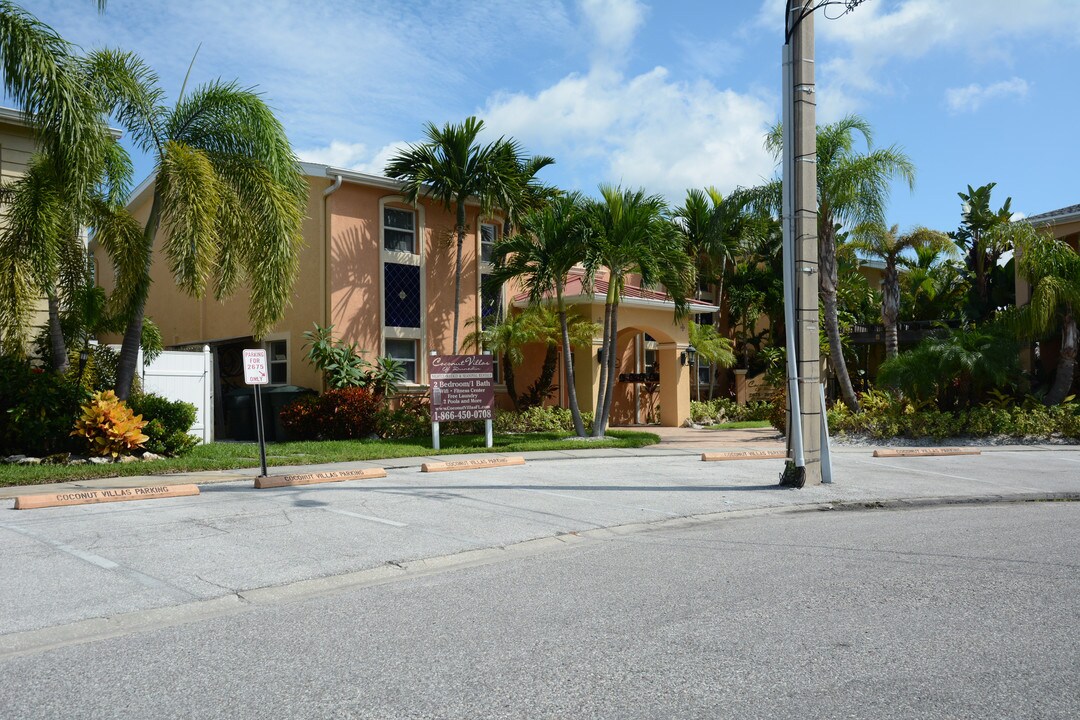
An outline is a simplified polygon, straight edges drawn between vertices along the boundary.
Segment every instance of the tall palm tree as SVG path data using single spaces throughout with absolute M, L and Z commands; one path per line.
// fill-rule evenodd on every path
M 109 107 L 140 148 L 156 160 L 150 213 L 143 224 L 124 209 L 99 206 L 95 237 L 117 267 L 117 286 L 113 298 L 127 320 L 118 367 L 116 393 L 126 399 L 135 373 L 158 230 L 165 228 L 169 234 L 162 248 L 177 285 L 191 296 L 200 296 L 208 282 L 214 281 L 216 298 L 225 298 L 244 282 L 250 290 L 249 316 L 254 337 L 262 336 L 282 317 L 292 292 L 302 240 L 301 226 L 308 189 L 284 130 L 260 95 L 233 82 L 214 81 L 201 86 L 168 107 L 155 73 L 135 55 L 109 50 L 93 52 L 86 61 L 96 76 L 104 79 Z
M 1036 338 L 1048 335 L 1056 329 L 1060 330 L 1061 344 L 1055 378 L 1044 400 L 1047 405 L 1059 404 L 1064 401 L 1073 385 L 1078 346 L 1077 314 L 1080 310 L 1080 256 L 1065 243 L 1046 233 L 1037 231 L 1026 223 L 1014 223 L 1016 230 L 1012 235 L 1016 239 L 1018 273 L 1032 285 L 1030 302 L 1005 314 L 1005 320 L 1021 337 Z
M 549 204 L 524 216 L 519 223 L 517 234 L 505 237 L 496 244 L 493 253 L 494 267 L 487 281 L 499 287 L 511 279 L 517 279 L 528 293 L 531 304 L 538 304 L 553 293 L 559 321 L 564 362 L 564 379 L 576 434 L 584 437 L 585 431 L 576 390 L 568 317 L 564 294 L 566 280 L 572 269 L 586 260 L 589 238 L 585 200 L 576 192 L 554 198 Z
M 686 251 L 682 235 L 666 214 L 667 205 L 659 195 L 648 195 L 642 190 L 625 190 L 619 187 L 601 185 L 601 199 L 589 204 L 589 217 L 593 241 L 590 245 L 587 262 L 594 270 L 602 266 L 608 270 L 608 288 L 606 296 L 603 335 L 603 358 L 592 435 L 601 438 L 607 427 L 613 397 L 617 366 L 616 347 L 618 328 L 618 310 L 627 277 L 634 273 L 640 274 L 642 285 L 664 284 L 676 307 L 676 316 L 681 317 L 685 313 L 687 296 L 693 291 L 695 279 L 693 260 Z
M 874 149 L 872 128 L 865 119 L 853 115 L 817 128 L 818 233 L 819 239 L 819 281 L 824 323 L 829 343 L 831 367 L 836 374 L 844 401 L 855 412 L 859 406 L 844 359 L 837 315 L 837 291 L 838 275 L 836 251 L 836 235 L 844 226 L 851 227 L 870 222 L 883 223 L 892 180 L 901 179 L 914 189 L 915 169 L 909 157 L 897 145 Z M 782 151 L 782 128 L 778 125 L 772 128 L 766 138 L 766 148 L 778 158 Z M 866 146 L 866 153 L 856 150 L 856 136 L 861 136 Z
M 943 233 L 923 227 L 918 227 L 900 236 L 897 224 L 887 229 L 881 223 L 869 223 L 857 227 L 851 243 L 854 249 L 872 257 L 884 261 L 885 265 L 882 287 L 881 316 L 885 331 L 886 358 L 892 358 L 898 355 L 897 321 L 900 309 L 900 287 L 898 263 L 902 253 L 908 250 L 941 253 L 955 252 L 955 246 L 949 237 Z
M 484 126 L 483 120 L 470 116 L 461 124 L 446 123 L 441 129 L 429 122 L 425 126 L 426 143 L 411 145 L 390 160 L 384 171 L 387 176 L 404 182 L 403 194 L 409 203 L 415 204 L 422 195 L 434 199 L 455 216 L 456 247 L 455 264 L 455 297 L 453 313 L 452 352 L 458 353 L 461 295 L 462 255 L 467 228 L 466 202 L 470 200 L 479 202 L 481 214 L 489 214 L 502 202 L 515 196 L 521 185 L 521 153 L 517 142 L 501 138 L 483 145 L 479 143 L 479 136 Z

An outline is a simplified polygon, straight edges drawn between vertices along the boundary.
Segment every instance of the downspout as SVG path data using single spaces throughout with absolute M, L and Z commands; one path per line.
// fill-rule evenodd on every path
M 321 284 L 323 312 L 323 326 L 330 326 L 330 318 L 329 267 L 329 255 L 331 248 L 331 218 L 329 208 L 329 197 L 341 187 L 344 177 L 339 173 L 334 175 L 334 182 L 323 191 L 324 238 L 323 249 L 321 256 Z M 323 384 L 325 385 L 325 378 Z

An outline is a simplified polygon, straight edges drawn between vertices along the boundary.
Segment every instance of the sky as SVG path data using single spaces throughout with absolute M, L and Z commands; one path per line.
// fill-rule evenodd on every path
M 484 119 L 491 140 L 502 134 L 517 139 L 529 153 L 550 155 L 557 161 L 539 176 L 548 183 L 594 195 L 600 182 L 643 188 L 679 205 L 690 187 L 715 186 L 723 192 L 772 178 L 778 167 L 761 145 L 765 131 L 779 119 L 783 0 L 320 0 L 225 3 L 218 0 L 110 0 L 103 15 L 91 0 L 28 1 L 23 6 L 81 48 L 116 47 L 136 52 L 157 71 L 166 93 L 174 100 L 197 51 L 188 87 L 220 77 L 257 88 L 276 111 L 301 159 L 378 174 L 397 149 L 423 140 L 424 123 L 460 122 L 472 114 Z M 819 125 L 856 112 L 873 125 L 875 147 L 897 145 L 917 166 L 917 187 L 894 186 L 887 218 L 904 230 L 919 225 L 950 231 L 960 222 L 959 190 L 995 181 L 994 205 L 1011 195 L 1014 211 L 1028 216 L 1080 202 L 1080 97 L 1074 77 L 1080 65 L 1080 0 L 868 0 L 849 14 L 820 11 L 815 15 Z M 152 160 L 135 156 L 137 180 L 152 171 Z

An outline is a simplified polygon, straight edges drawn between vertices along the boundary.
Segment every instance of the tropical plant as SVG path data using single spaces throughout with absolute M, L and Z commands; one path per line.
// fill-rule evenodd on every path
M 110 389 L 93 395 L 82 408 L 82 412 L 76 423 L 71 435 L 84 438 L 88 443 L 90 451 L 95 455 L 116 458 L 122 455 L 128 455 L 142 447 L 149 437 L 142 432 L 146 422 L 141 416 L 137 415 Z
M 519 232 L 501 239 L 495 246 L 492 259 L 494 266 L 487 281 L 498 287 L 515 278 L 528 294 L 531 305 L 537 305 L 553 294 L 559 322 L 563 357 L 568 360 L 564 363 L 564 382 L 576 434 L 584 437 L 585 429 L 576 390 L 569 319 L 564 294 L 566 280 L 576 265 L 585 263 L 590 236 L 584 200 L 579 193 L 569 193 L 552 199 L 547 205 L 524 216 L 519 224 Z M 590 277 L 583 277 L 583 284 L 590 285 Z
M 989 319 L 997 307 L 1012 304 L 1015 298 L 1011 291 L 1014 287 L 1013 270 L 999 267 L 999 261 L 1005 254 L 1013 249 L 1011 197 L 1007 197 L 1003 205 L 997 210 L 991 210 L 991 194 L 996 182 L 976 188 L 969 185 L 966 192 L 957 193 L 962 201 L 962 223 L 959 229 L 950 235 L 964 253 L 972 290 L 968 305 L 968 314 L 974 320 L 979 322 Z
M 718 333 L 714 325 L 708 324 L 701 325 L 691 320 L 688 324 L 689 340 L 691 345 L 695 348 L 698 362 L 703 362 L 721 367 L 730 367 L 734 365 L 736 360 L 732 341 Z M 695 371 L 695 396 L 700 401 L 700 376 Z
M 914 188 L 915 168 L 908 156 L 896 145 L 885 148 L 873 148 L 872 131 L 868 121 L 853 115 L 817 128 L 818 237 L 819 243 L 819 277 L 824 323 L 830 351 L 830 366 L 837 377 L 844 402 L 855 412 L 858 408 L 858 402 L 844 359 L 837 312 L 838 273 L 836 251 L 836 236 L 839 228 L 874 222 L 883 223 L 892 179 L 901 179 Z M 783 150 L 781 126 L 772 127 L 766 139 L 766 146 L 778 159 Z M 855 137 L 862 136 L 867 148 L 865 153 L 857 151 Z M 777 188 L 769 193 L 778 198 L 779 192 Z
M 502 138 L 481 146 L 478 140 L 485 123 L 475 117 L 469 117 L 461 124 L 446 123 L 441 129 L 429 122 L 425 126 L 426 143 L 410 145 L 390 160 L 384 170 L 386 176 L 403 181 L 402 193 L 409 203 L 416 204 L 421 195 L 435 200 L 455 216 L 456 249 L 455 258 L 455 296 L 453 314 L 452 351 L 456 355 L 459 348 L 462 260 L 463 245 L 467 230 L 466 202 L 479 202 L 481 215 L 490 215 L 496 207 L 522 195 L 527 182 L 523 180 L 524 161 L 518 143 Z
M 188 433 L 197 418 L 197 408 L 189 402 L 176 401 L 150 393 L 133 393 L 128 403 L 133 413 L 141 416 L 146 423 L 142 431 L 148 436 L 143 448 L 147 451 L 163 455 L 178 456 L 187 453 L 197 445 L 199 440 Z
M 918 321 L 959 319 L 963 316 L 964 305 L 969 289 L 962 263 L 949 257 L 952 253 L 929 247 L 914 248 L 914 257 L 901 257 L 898 262 L 902 268 L 899 278 L 901 289 L 901 315 Z
M 1016 223 L 1014 236 L 1017 240 L 1017 268 L 1020 275 L 1031 285 L 1031 297 L 1028 303 L 1003 313 L 1002 321 L 1014 330 L 1019 337 L 1031 339 L 1044 337 L 1056 331 L 1060 332 L 1060 347 L 1054 380 L 1045 397 L 1046 405 L 1061 404 L 1069 394 L 1074 380 L 1078 343 L 1077 313 L 1080 309 L 1080 257 L 1070 246 L 1047 233 L 1035 230 L 1029 223 Z
M 590 203 L 588 213 L 592 239 L 586 263 L 594 270 L 602 266 L 607 270 L 602 352 L 603 357 L 592 433 L 594 437 L 602 437 L 607 427 L 613 398 L 617 367 L 618 308 L 629 275 L 637 273 L 643 286 L 662 284 L 674 303 L 676 320 L 686 312 L 686 299 L 695 286 L 695 272 L 692 260 L 686 252 L 683 239 L 676 226 L 666 217 L 666 204 L 660 196 L 646 194 L 642 189 L 630 190 L 603 184 L 600 188 L 601 199 Z
M 307 188 L 283 127 L 260 95 L 233 82 L 212 81 L 185 95 L 183 88 L 174 106 L 167 105 L 156 74 L 135 55 L 112 50 L 91 52 L 86 61 L 90 72 L 104 84 L 107 106 L 140 149 L 153 155 L 155 163 L 151 208 L 144 223 L 123 208 L 99 207 L 95 237 L 117 268 L 117 285 L 112 297 L 126 321 L 116 387 L 119 397 L 129 395 L 141 337 L 156 239 L 160 228 L 168 235 L 163 247 L 173 277 L 182 291 L 199 297 L 212 279 L 216 298 L 223 299 L 245 283 L 249 289 L 249 316 L 254 337 L 263 336 L 282 316 L 291 295 L 298 262 Z
M 361 357 L 366 351 L 359 348 L 356 342 L 348 343 L 333 338 L 333 325 L 323 327 L 315 323 L 313 330 L 303 332 L 307 361 L 323 374 L 326 385 L 333 389 L 352 387 L 366 387 L 378 398 L 393 395 L 398 385 L 406 380 L 404 365 L 398 360 L 387 357 L 377 357 L 373 363 Z
M 878 375 L 879 384 L 897 389 L 906 396 L 921 401 L 936 401 L 940 409 L 947 410 L 975 405 L 985 399 L 991 390 L 1019 386 L 1021 379 L 1017 345 L 1014 339 L 999 326 L 963 328 L 925 339 L 914 348 L 882 363 Z
M 39 149 L 55 161 L 61 184 L 71 189 L 75 195 L 81 195 L 99 180 L 102 162 L 112 143 L 96 93 L 97 84 L 86 82 L 87 76 L 74 48 L 50 27 L 10 0 L 0 0 L 0 63 L 4 91 L 27 115 L 34 126 Z M 103 9 L 105 3 L 99 2 L 99 9 Z
M 885 331 L 886 358 L 895 358 L 898 354 L 898 342 L 897 325 L 900 309 L 901 289 L 899 279 L 899 261 L 903 252 L 910 250 L 923 250 L 941 253 L 952 251 L 955 247 L 947 235 L 922 227 L 918 227 L 903 235 L 899 235 L 899 228 L 896 224 L 887 229 L 883 224 L 872 222 L 856 227 L 853 248 L 871 257 L 884 261 L 885 267 L 882 285 L 881 316 Z

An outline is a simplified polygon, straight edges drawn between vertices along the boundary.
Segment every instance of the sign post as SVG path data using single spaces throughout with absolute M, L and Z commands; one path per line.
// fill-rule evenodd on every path
M 431 391 L 432 440 L 434 449 L 439 449 L 439 423 L 443 421 L 464 420 L 485 420 L 485 441 L 488 448 L 493 446 L 492 423 L 494 408 L 494 393 L 493 358 L 490 354 L 480 355 L 437 355 L 433 353 L 428 359 L 428 375 Z
M 267 354 L 265 349 L 245 349 L 243 352 L 245 383 L 254 386 L 257 434 L 260 452 L 261 470 L 261 477 L 267 477 L 265 441 L 261 395 L 261 386 L 268 383 L 268 371 Z

